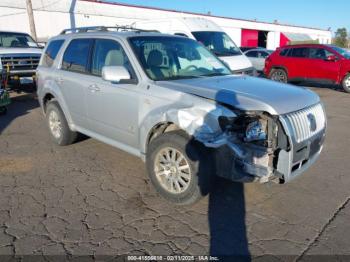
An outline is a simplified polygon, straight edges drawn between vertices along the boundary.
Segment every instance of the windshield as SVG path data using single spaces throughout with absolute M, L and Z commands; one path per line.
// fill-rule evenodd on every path
M 344 49 L 336 46 L 330 46 L 331 48 L 343 56 L 348 59 L 350 59 L 350 51 Z
M 226 75 L 230 74 L 229 69 L 217 58 L 205 48 L 195 41 L 187 38 L 179 37 L 151 36 L 146 37 L 133 37 L 129 40 L 136 56 L 138 59 L 147 75 L 153 80 L 157 81 L 164 80 L 180 79 Z
M 203 45 L 216 55 L 219 56 L 227 56 L 242 55 L 241 51 L 227 34 L 223 32 L 201 31 L 197 31 L 199 32 L 192 32 L 197 41 L 201 42 Z
M 27 48 L 32 47 L 37 48 L 38 46 L 35 42 L 29 35 L 21 33 L 2 32 L 1 34 L 0 32 L 0 47 L 9 48 Z

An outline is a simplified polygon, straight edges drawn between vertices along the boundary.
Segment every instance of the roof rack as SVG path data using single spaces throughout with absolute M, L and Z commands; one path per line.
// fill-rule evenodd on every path
M 116 25 L 118 26 L 97 26 L 85 27 L 81 27 L 65 29 L 60 33 L 61 35 L 71 33 L 81 33 L 99 31 L 112 31 L 121 32 L 126 31 L 145 32 L 160 32 L 156 30 L 147 30 L 135 28 L 131 26 L 120 26 Z

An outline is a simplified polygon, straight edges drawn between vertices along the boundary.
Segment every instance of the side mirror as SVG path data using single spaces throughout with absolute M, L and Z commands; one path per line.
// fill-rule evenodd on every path
M 324 60 L 331 62 L 337 61 L 337 57 L 334 55 L 331 55 L 327 56 L 328 57 Z
M 114 82 L 118 83 L 122 80 L 130 80 L 131 78 L 130 74 L 127 69 L 123 66 L 104 66 L 102 69 L 102 79 L 106 81 Z

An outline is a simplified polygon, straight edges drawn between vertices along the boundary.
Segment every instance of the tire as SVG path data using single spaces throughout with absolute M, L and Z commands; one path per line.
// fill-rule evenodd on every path
M 277 82 L 286 83 L 288 82 L 288 77 L 287 72 L 283 69 L 272 69 L 270 73 L 269 78 L 270 79 Z
M 169 201 L 179 205 L 188 205 L 193 204 L 209 193 L 213 179 L 211 174 L 213 169 L 210 165 L 210 151 L 200 143 L 191 139 L 183 131 L 173 131 L 161 135 L 152 140 L 148 147 L 146 158 L 146 163 L 148 174 L 153 185 L 159 194 Z M 173 155 L 173 164 L 167 161 L 171 159 Z M 179 161 L 176 165 L 174 160 Z M 166 153 L 168 151 L 168 158 Z
M 345 76 L 342 82 L 342 86 L 345 92 L 350 93 L 350 74 L 349 74 Z
M 46 109 L 46 120 L 51 138 L 57 144 L 61 146 L 69 145 L 75 142 L 77 138 L 78 134 L 79 133 L 71 131 L 69 127 L 65 117 L 59 105 L 56 100 L 55 102 L 54 100 L 49 102 Z

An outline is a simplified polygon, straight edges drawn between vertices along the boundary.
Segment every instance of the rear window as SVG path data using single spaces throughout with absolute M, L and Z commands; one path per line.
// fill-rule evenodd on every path
M 64 40 L 55 40 L 50 42 L 43 56 L 42 63 L 41 65 L 46 67 L 50 67 L 52 66 L 57 55 L 61 47 L 64 42 Z
M 89 39 L 76 39 L 71 41 L 66 50 L 63 57 L 62 68 L 64 70 L 81 73 L 85 73 L 88 72 L 87 66 L 88 64 L 89 54 L 91 46 L 93 40 Z

